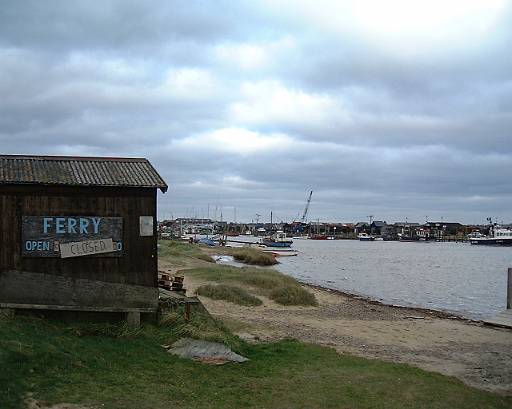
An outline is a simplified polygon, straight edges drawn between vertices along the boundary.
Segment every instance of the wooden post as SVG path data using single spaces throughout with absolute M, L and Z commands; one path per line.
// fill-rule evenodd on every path
M 136 327 L 139 327 L 140 325 L 140 312 L 128 312 L 127 315 L 127 321 L 128 325 Z
M 507 309 L 511 309 L 512 307 L 512 268 L 508 268 L 507 290 Z
M 185 304 L 184 313 L 184 320 L 188 322 L 190 319 L 190 304 L 188 303 Z

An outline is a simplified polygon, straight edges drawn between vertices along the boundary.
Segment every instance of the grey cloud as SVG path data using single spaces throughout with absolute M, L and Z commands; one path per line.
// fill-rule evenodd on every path
M 308 26 L 285 12 L 270 12 L 257 3 L 154 2 L 110 1 L 100 3 L 56 1 L 3 2 L 0 22 L 0 145 L 4 153 L 21 153 L 144 156 L 150 158 L 171 186 L 169 194 L 160 197 L 161 215 L 207 212 L 207 204 L 225 208 L 225 217 L 233 218 L 233 207 L 237 207 L 239 219 L 251 220 L 257 212 L 268 215 L 272 209 L 278 219 L 291 220 L 302 210 L 308 190 L 315 190 L 310 218 L 352 221 L 365 218 L 368 213 L 389 221 L 406 218 L 421 220 L 427 215 L 478 223 L 490 215 L 510 219 L 511 184 L 512 154 L 512 60 L 508 49 L 512 36 L 510 7 L 505 12 L 489 41 L 462 52 L 447 53 L 427 51 L 413 59 L 389 54 L 349 33 L 337 38 Z M 278 119 L 270 114 L 254 122 L 235 121 L 230 114 L 232 104 L 248 102 L 240 88 L 244 82 L 272 81 L 310 96 L 324 96 L 334 103 L 334 109 L 320 122 L 308 111 Z M 290 144 L 241 154 L 210 144 L 190 147 L 176 142 L 195 135 L 238 126 L 265 135 L 275 133 L 289 136 Z M 268 54 L 272 60 L 260 68 L 245 69 L 233 61 L 219 61 L 216 52 L 219 45 L 267 44 L 289 38 L 293 47 Z M 217 88 L 203 97 L 201 87 L 176 93 L 161 91 L 168 73 L 181 69 L 202 70 L 214 78 Z

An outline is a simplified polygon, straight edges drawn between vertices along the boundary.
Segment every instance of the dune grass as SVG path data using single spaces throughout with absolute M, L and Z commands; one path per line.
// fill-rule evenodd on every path
M 202 316 L 193 314 L 191 323 L 184 323 L 178 316 L 172 325 L 159 327 L 147 325 L 135 332 L 109 326 L 101 330 L 99 323 L 92 331 L 88 324 L 68 324 L 24 317 L 0 321 L 0 405 L 2 409 L 23 408 L 22 399 L 30 391 L 34 398 L 52 404 L 65 402 L 85 405 L 92 408 L 118 409 L 211 408 L 225 409 L 242 408 L 434 408 L 440 409 L 447 408 L 511 408 L 512 399 L 471 388 L 454 379 L 401 364 L 395 364 L 338 354 L 332 349 L 288 340 L 275 343 L 248 345 L 224 332 L 221 325 Z M 167 345 L 182 336 L 198 336 L 225 337 L 235 351 L 249 358 L 249 362 L 220 366 L 208 365 L 179 358 L 166 352 L 162 345 Z
M 232 248 L 231 254 L 235 260 L 248 264 L 264 266 L 269 266 L 277 264 L 277 260 L 272 254 L 266 253 L 260 250 L 252 248 L 247 247 L 245 248 Z
M 283 305 L 296 305 L 313 306 L 318 305 L 314 295 L 302 287 L 298 286 L 292 286 L 294 287 L 287 286 L 289 287 L 278 287 L 270 292 L 269 297 L 277 303 Z
M 239 287 L 219 284 L 217 285 L 204 285 L 199 287 L 196 291 L 197 295 L 205 296 L 217 300 L 223 300 L 245 306 L 258 306 L 262 304 L 262 301 L 258 298 L 250 294 L 245 290 Z
M 269 269 L 253 268 L 247 267 L 241 268 L 217 265 L 206 268 L 199 268 L 187 270 L 185 274 L 198 277 L 211 282 L 223 284 L 238 283 L 244 284 L 255 288 L 259 293 L 272 299 L 279 304 L 288 305 L 293 305 L 316 306 L 317 302 L 313 294 L 302 287 L 298 281 L 275 270 Z

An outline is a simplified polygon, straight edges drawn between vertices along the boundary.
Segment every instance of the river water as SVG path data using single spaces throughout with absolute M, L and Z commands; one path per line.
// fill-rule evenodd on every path
M 512 247 L 505 248 L 470 245 L 466 243 L 440 243 L 422 242 L 414 243 L 373 241 L 375 242 L 362 242 L 355 240 L 317 241 L 313 240 L 295 240 L 292 247 L 300 252 L 297 257 L 281 257 L 277 269 L 302 281 L 369 297 L 386 303 L 447 311 L 470 318 L 479 319 L 490 317 L 506 309 L 506 290 L 507 268 L 512 266 Z

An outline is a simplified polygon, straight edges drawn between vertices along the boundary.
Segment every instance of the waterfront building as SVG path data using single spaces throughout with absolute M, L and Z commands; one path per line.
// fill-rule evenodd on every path
M 167 192 L 167 185 L 147 159 L 138 158 L 66 157 L 5 155 L 0 157 L 0 241 L 0 308 L 95 312 L 118 314 L 130 313 L 133 317 L 140 318 L 140 313 L 156 312 L 158 301 L 157 276 L 157 191 Z

